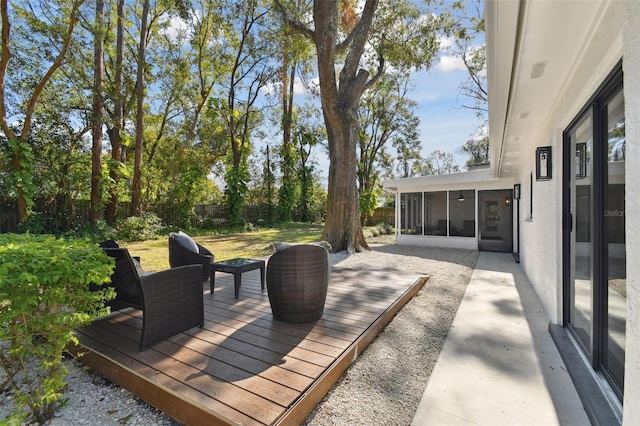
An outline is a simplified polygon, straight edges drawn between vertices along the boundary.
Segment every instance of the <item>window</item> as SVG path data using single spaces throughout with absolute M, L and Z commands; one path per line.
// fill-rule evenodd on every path
M 438 192 L 424 192 L 424 198 L 425 202 L 424 209 L 425 224 L 424 235 L 437 235 L 446 236 L 448 224 L 447 217 L 447 191 L 440 191 Z
M 475 190 L 462 190 L 460 191 L 451 191 L 449 194 L 450 205 L 449 214 L 449 236 L 456 236 L 475 237 Z
M 422 193 L 416 192 L 418 193 L 407 193 L 401 194 L 401 234 L 410 235 L 422 235 L 423 231 L 422 223 Z

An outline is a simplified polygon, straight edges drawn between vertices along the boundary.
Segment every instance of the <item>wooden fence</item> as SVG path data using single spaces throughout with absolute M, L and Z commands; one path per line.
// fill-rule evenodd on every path
M 376 225 L 382 223 L 388 224 L 395 227 L 395 207 L 378 207 L 375 211 L 372 217 L 369 221 L 371 225 Z
M 52 232 L 47 225 L 59 219 L 53 218 L 56 214 L 64 219 L 64 228 L 76 228 L 89 224 L 89 201 L 85 200 L 75 201 L 70 209 L 63 210 L 41 202 L 35 202 L 34 211 L 41 214 L 45 230 Z M 194 206 L 193 213 L 190 218 L 191 226 L 195 228 L 204 228 L 223 227 L 226 223 L 226 214 L 224 205 L 198 204 Z M 18 228 L 18 218 L 16 204 L 10 201 L 0 201 L 0 233 L 15 232 Z M 146 211 L 157 215 L 165 225 L 179 225 L 183 219 L 170 203 L 154 203 L 147 206 Z M 395 226 L 395 211 L 393 207 L 389 208 L 379 207 L 367 225 L 373 225 L 384 223 Z M 250 205 L 245 207 L 243 217 L 247 222 L 256 223 L 264 216 L 265 207 L 261 205 Z M 122 219 L 128 217 L 129 202 L 121 202 L 118 209 L 117 218 Z

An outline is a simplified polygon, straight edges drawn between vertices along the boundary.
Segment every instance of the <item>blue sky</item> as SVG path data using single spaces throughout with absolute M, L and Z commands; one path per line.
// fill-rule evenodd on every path
M 452 44 L 451 40 L 443 39 L 441 45 L 443 49 L 440 55 L 439 62 L 427 71 L 416 72 L 413 76 L 414 89 L 410 91 L 410 98 L 418 104 L 415 113 L 420 119 L 420 126 L 419 130 L 422 149 L 421 155 L 424 159 L 433 151 L 438 150 L 452 153 L 462 171 L 469 156 L 460 150 L 465 142 L 477 135 L 483 122 L 476 115 L 475 111 L 464 107 L 464 105 L 473 105 L 474 101 L 461 93 L 460 86 L 468 77 L 468 73 L 461 59 L 455 56 L 449 49 Z M 316 152 L 316 159 L 319 164 L 319 169 L 328 171 L 328 161 L 321 152 Z M 304 97 L 302 84 L 296 84 L 297 101 Z M 474 45 L 480 45 L 484 40 L 481 36 Z
M 425 159 L 432 151 L 439 150 L 452 153 L 461 169 L 464 170 L 464 165 L 469 156 L 462 152 L 461 148 L 464 143 L 476 135 L 482 122 L 476 115 L 474 111 L 463 107 L 463 105 L 472 105 L 473 101 L 460 93 L 460 84 L 467 79 L 468 74 L 461 61 L 451 56 L 443 56 L 438 64 L 428 71 L 419 72 L 414 74 L 413 79 L 415 89 L 411 91 L 411 98 L 418 103 L 415 113 L 420 119 L 420 139 L 422 147 L 421 155 Z M 324 170 L 324 178 L 328 172 L 329 163 L 322 152 L 317 150 L 314 155 L 320 170 Z M 299 90 L 303 91 L 300 84 Z
M 459 166 L 463 168 L 468 156 L 461 151 L 462 145 L 476 134 L 482 122 L 473 111 L 462 106 L 473 104 L 472 100 L 462 95 L 460 89 L 460 84 L 467 79 L 468 74 L 461 60 L 453 55 L 447 48 L 452 45 L 451 40 L 442 39 L 440 45 L 444 48 L 440 55 L 439 62 L 433 66 L 431 70 L 415 73 L 413 80 L 415 87 L 411 92 L 411 98 L 417 102 L 416 114 L 420 119 L 420 126 L 419 131 L 422 148 L 421 154 L 424 159 L 434 150 L 438 150 L 453 153 Z M 318 169 L 323 171 L 325 178 L 328 171 L 328 160 L 325 153 L 317 149 L 314 156 L 318 164 Z M 306 101 L 310 100 L 299 80 L 296 84 L 296 103 L 299 107 Z M 278 142 L 282 136 L 266 131 L 268 135 L 263 142 Z M 186 25 L 176 17 L 172 22 L 172 27 L 178 28 Z M 474 11 L 470 9 L 464 12 L 470 16 L 474 16 Z M 262 89 L 268 92 L 273 91 L 273 86 Z M 484 42 L 482 35 L 476 44 Z M 482 11 L 483 5 L 481 0 L 479 6 Z M 317 98 L 311 101 L 317 103 Z
M 467 79 L 467 71 L 462 69 L 439 65 L 433 70 L 416 74 L 414 80 L 416 86 L 412 98 L 419 104 L 416 113 L 420 119 L 420 139 L 423 147 L 422 156 L 426 157 L 431 151 L 438 150 L 453 153 L 461 167 L 465 164 L 468 156 L 460 150 L 462 145 L 476 134 L 482 122 L 473 111 L 463 107 L 463 105 L 472 105 L 473 101 L 460 93 L 460 84 Z

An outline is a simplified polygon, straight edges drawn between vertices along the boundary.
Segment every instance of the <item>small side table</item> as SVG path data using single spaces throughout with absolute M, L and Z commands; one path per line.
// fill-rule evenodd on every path
M 261 289 L 264 290 L 265 286 L 265 261 L 260 259 L 240 258 L 233 259 L 212 263 L 210 267 L 210 289 L 212 296 L 214 292 L 215 276 L 215 272 L 234 273 L 235 298 L 239 299 L 239 291 L 241 284 L 241 274 L 251 270 L 260 269 L 261 279 Z

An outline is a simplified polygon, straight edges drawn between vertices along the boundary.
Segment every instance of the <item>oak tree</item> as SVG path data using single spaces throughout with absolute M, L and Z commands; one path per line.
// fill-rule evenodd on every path
M 360 219 L 356 170 L 357 158 L 356 150 L 360 128 L 358 108 L 362 94 L 377 81 L 385 70 L 385 64 L 400 68 L 429 68 L 438 49 L 439 41 L 436 35 L 444 22 L 437 14 L 421 13 L 413 2 L 400 1 L 385 3 L 379 11 L 379 0 L 366 0 L 360 11 L 356 10 L 356 2 L 349 0 L 314 0 L 313 5 L 312 22 L 305 22 L 303 17 L 296 16 L 284 1 L 275 1 L 276 6 L 287 23 L 298 32 L 312 40 L 316 50 L 321 102 L 327 132 L 330 164 L 328 180 L 327 213 L 322 238 L 329 241 L 335 251 L 360 251 L 368 248 L 362 230 Z

